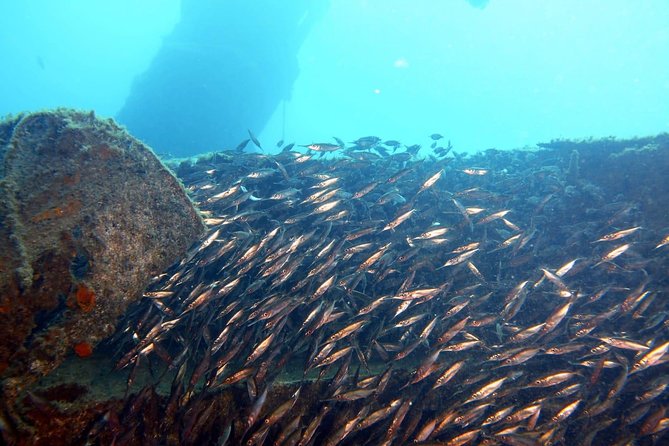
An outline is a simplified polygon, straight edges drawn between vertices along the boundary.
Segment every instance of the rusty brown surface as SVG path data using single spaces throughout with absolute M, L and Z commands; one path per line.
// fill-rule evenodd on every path
M 50 372 L 68 356 L 74 354 L 74 346 L 86 343 L 93 347 L 113 332 L 117 319 L 131 302 L 139 298 L 150 277 L 160 272 L 180 256 L 203 231 L 202 221 L 178 181 L 162 164 L 148 147 L 132 137 L 112 120 L 101 120 L 92 113 L 59 110 L 22 115 L 0 122 L 0 374 L 5 395 L 10 398 L 28 383 Z

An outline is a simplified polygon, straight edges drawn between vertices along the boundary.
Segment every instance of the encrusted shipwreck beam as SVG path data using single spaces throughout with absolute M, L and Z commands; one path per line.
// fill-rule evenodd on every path
M 68 110 L 57 110 L 15 116 L 0 122 L 0 372 L 5 400 L 10 402 L 25 385 L 50 372 L 69 355 L 88 356 L 98 342 L 113 332 L 118 318 L 132 301 L 138 298 L 152 275 L 159 272 L 180 256 L 203 231 L 203 223 L 179 182 L 161 163 L 149 148 L 132 137 L 112 120 L 101 120 L 93 114 Z

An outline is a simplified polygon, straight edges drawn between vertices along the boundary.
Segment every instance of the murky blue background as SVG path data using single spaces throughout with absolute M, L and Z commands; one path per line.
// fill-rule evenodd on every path
M 669 131 L 669 4 L 663 0 L 544 0 L 492 0 L 484 7 L 476 7 L 464 0 L 335 0 L 305 38 L 298 56 L 300 70 L 289 101 L 281 103 L 265 128 L 254 130 L 269 147 L 281 138 L 303 144 L 338 136 L 347 141 L 369 134 L 410 143 L 427 143 L 425 136 L 437 131 L 450 138 L 458 151 L 519 147 L 560 137 L 640 136 Z M 60 106 L 94 109 L 101 116 L 114 116 L 124 104 L 134 78 L 146 70 L 161 44 L 180 18 L 179 0 L 62 1 L 28 0 L 0 2 L 0 115 Z M 253 17 L 241 17 L 253 34 L 264 30 L 253 26 Z

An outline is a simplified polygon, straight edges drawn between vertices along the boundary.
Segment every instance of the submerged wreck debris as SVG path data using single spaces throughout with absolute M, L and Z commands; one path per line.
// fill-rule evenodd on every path
M 179 258 L 204 229 L 199 216 L 179 183 L 147 147 L 130 136 L 112 121 L 99 119 L 92 113 L 59 110 L 22 115 L 0 122 L 0 370 L 5 398 L 10 401 L 24 386 L 54 369 L 69 355 L 89 356 L 98 342 L 113 333 L 118 318 L 132 301 L 138 298 L 151 277 Z
M 669 144 L 659 136 L 654 164 L 645 163 L 643 150 L 621 164 L 604 148 L 578 146 L 581 173 L 573 184 L 567 174 L 574 147 L 566 143 L 536 151 L 493 151 L 454 158 L 416 159 L 413 147 L 387 154 L 376 137 L 364 137 L 326 158 L 289 150 L 276 155 L 219 153 L 174 168 L 205 215 L 210 230 L 183 258 L 153 280 L 143 299 L 132 306 L 108 346 L 119 352 L 115 367 L 128 372 L 127 399 L 86 407 L 85 415 L 96 420 L 71 441 L 134 444 L 390 444 L 501 445 L 574 444 L 577 438 L 594 445 L 661 443 L 667 434 L 669 325 L 668 284 L 669 255 L 666 216 L 654 208 L 667 209 Z M 143 383 L 137 378 L 148 368 L 156 378 Z M 625 175 L 636 179 L 621 190 L 620 182 Z

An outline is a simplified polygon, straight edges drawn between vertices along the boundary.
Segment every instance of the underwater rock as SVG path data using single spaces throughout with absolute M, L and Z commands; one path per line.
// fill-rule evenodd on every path
M 62 109 L 15 116 L 0 123 L 0 372 L 6 397 L 16 395 L 24 385 L 53 370 L 68 355 L 87 353 L 101 340 L 113 332 L 118 316 L 138 297 L 152 275 L 160 272 L 181 255 L 203 231 L 203 223 L 179 182 L 161 163 L 149 148 L 132 137 L 112 120 L 100 120 L 93 114 Z

